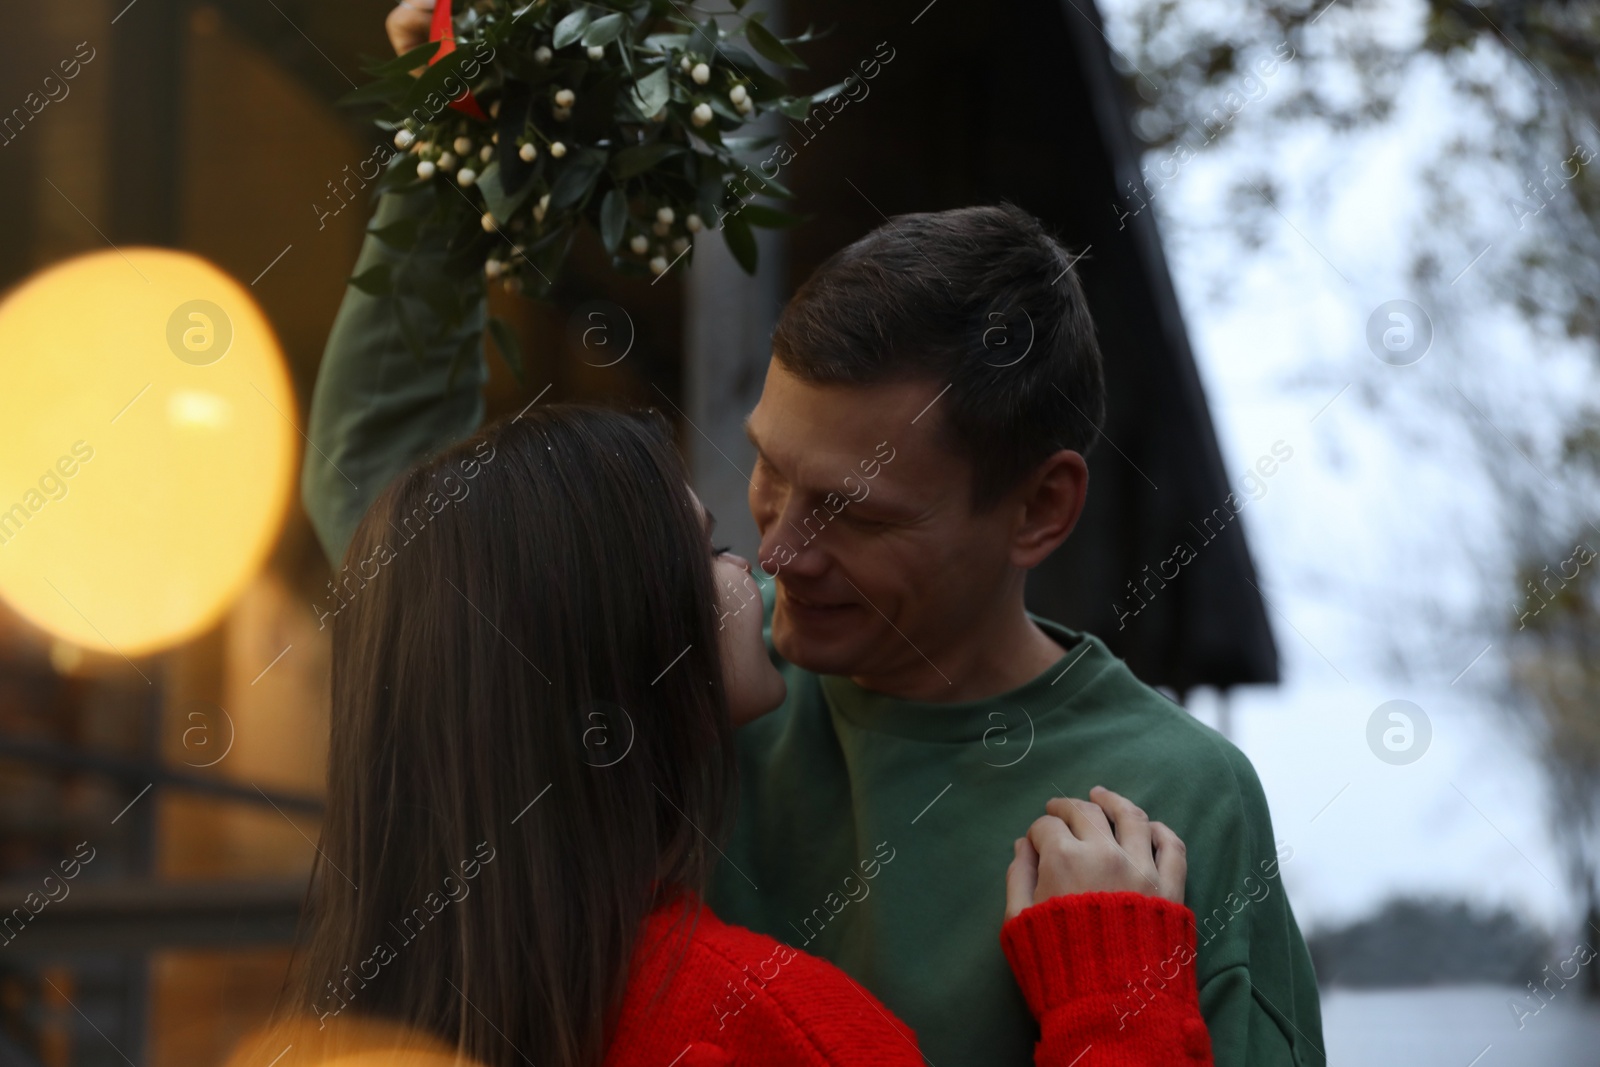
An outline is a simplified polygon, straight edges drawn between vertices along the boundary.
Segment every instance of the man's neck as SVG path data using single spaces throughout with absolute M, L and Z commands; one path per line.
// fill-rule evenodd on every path
M 851 680 L 864 689 L 902 699 L 938 703 L 956 703 L 989 699 L 1027 684 L 1059 661 L 1065 652 L 1028 615 L 1020 603 L 1005 613 L 1001 624 L 971 626 L 967 633 L 983 633 L 983 640 L 956 641 L 941 651 L 928 650 L 926 656 L 920 652 L 900 669 L 888 675 L 854 675 Z

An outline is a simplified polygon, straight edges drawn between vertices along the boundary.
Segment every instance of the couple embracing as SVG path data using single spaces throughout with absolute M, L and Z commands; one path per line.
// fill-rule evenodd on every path
M 383 298 L 348 288 L 317 379 L 302 493 L 318 535 L 334 561 L 378 561 L 334 615 L 329 791 L 305 957 L 297 971 L 292 1066 L 336 1059 L 341 1040 L 434 1062 L 654 1065 L 769 1064 L 1316 1065 L 1324 1063 L 1315 975 L 1281 883 L 1268 808 L 1250 762 L 1224 739 L 1141 682 L 1096 638 L 1028 614 L 1025 577 L 1072 533 L 1089 488 L 1086 460 L 1105 406 L 1100 352 L 1071 258 L 1030 215 L 1002 205 L 898 217 L 831 257 L 796 293 L 778 322 L 762 396 L 745 424 L 757 455 L 748 498 L 762 542 L 754 565 L 721 548 L 659 415 L 544 403 L 483 429 L 484 358 L 453 374 L 457 351 L 482 333 L 483 307 L 454 329 L 433 321 L 425 359 L 414 358 Z M 981 342 L 993 316 L 1022 308 L 1037 337 L 1025 360 L 997 367 Z M 454 284 L 441 240 L 399 256 L 369 236 L 355 273 L 382 263 Z M 426 199 L 402 192 L 381 199 L 373 229 L 421 213 Z

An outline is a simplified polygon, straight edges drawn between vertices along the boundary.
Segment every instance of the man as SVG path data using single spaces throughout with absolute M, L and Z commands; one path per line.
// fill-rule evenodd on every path
M 747 425 L 760 459 L 750 481 L 770 635 L 790 687 L 785 707 L 740 732 L 742 805 L 710 898 L 719 915 L 834 960 L 914 1027 L 928 1061 L 939 1066 L 1030 1063 L 1037 1030 L 1001 953 L 1002 877 L 1016 840 L 1055 796 L 1083 796 L 1102 783 L 1133 799 L 1188 843 L 1187 901 L 1198 917 L 1200 999 L 1218 1064 L 1323 1064 L 1320 1016 L 1312 966 L 1282 887 L 1267 805 L 1249 761 L 1225 740 L 1136 679 L 1097 639 L 1027 615 L 1022 598 L 1026 574 L 1070 535 L 1089 483 L 1084 455 L 1098 433 L 1104 391 L 1094 329 L 1068 256 L 1031 217 L 1013 208 L 989 207 L 897 218 L 833 257 L 801 289 L 780 320 L 763 395 Z M 349 287 L 316 383 L 302 493 L 328 555 L 338 561 L 361 514 L 386 483 L 427 453 L 469 434 L 483 418 L 483 355 L 452 378 L 456 352 L 483 330 L 482 308 L 453 331 L 432 320 L 415 325 L 433 341 L 421 361 L 408 352 L 387 302 Z M 1116 1009 L 1129 1027 L 1174 972 L 1171 956 L 1151 958 L 1148 975 Z M 417 278 L 446 270 L 438 243 L 423 239 L 408 260 Z M 373 230 L 415 212 L 418 198 L 392 194 L 382 199 Z M 369 236 L 354 273 L 399 257 Z
M 911 1024 L 932 1064 L 1028 1063 L 1033 1029 L 999 952 L 993 873 L 1008 860 L 1008 841 L 1056 795 L 1083 796 L 1102 783 L 1132 798 L 1185 839 L 1190 862 L 1186 900 L 1198 918 L 1200 997 L 1218 1064 L 1324 1063 L 1315 976 L 1279 879 L 1268 808 L 1250 763 L 1234 746 L 1136 679 L 1097 639 L 1027 615 L 1024 577 L 1067 538 L 1083 507 L 1088 478 L 1083 456 L 1097 436 L 1105 392 L 1092 323 L 1068 255 L 1032 218 L 1013 208 L 987 207 L 895 218 L 822 264 L 781 315 L 763 393 L 746 426 L 758 453 L 749 498 L 759 529 L 773 647 L 786 663 L 786 706 L 740 732 L 742 808 L 710 899 L 719 914 L 835 960 Z M 1147 990 L 1131 990 L 1121 1010 L 1131 1026 L 1172 962 L 1152 959 Z

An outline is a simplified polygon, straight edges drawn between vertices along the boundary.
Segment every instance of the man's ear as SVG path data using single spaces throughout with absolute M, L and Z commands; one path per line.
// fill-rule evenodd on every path
M 1030 569 L 1038 565 L 1069 536 L 1079 519 L 1085 503 L 1088 484 L 1087 464 L 1082 455 L 1075 451 L 1063 449 L 1046 458 L 1020 488 L 1023 495 L 1019 503 L 1018 521 L 1012 536 L 1011 563 L 1019 568 Z

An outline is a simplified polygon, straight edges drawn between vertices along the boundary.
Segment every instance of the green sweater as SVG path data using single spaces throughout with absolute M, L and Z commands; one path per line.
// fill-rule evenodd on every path
M 1188 845 L 1187 902 L 1197 915 L 1201 1004 L 1219 1067 L 1325 1064 L 1315 975 L 1278 873 L 1294 850 L 1274 842 L 1269 812 L 1253 767 L 1235 746 L 1142 683 L 1097 638 L 1039 621 L 1067 651 L 1058 665 L 1019 689 L 987 700 L 951 705 L 898 700 L 784 664 L 790 694 L 783 708 L 740 730 L 741 808 L 710 894 L 719 915 L 830 959 L 862 982 L 913 1028 L 930 1064 L 1031 1064 L 1036 1031 L 998 944 L 1011 846 L 1054 795 L 1084 796 L 1098 783 L 1127 795 L 1177 832 Z M 307 511 L 330 558 L 339 561 L 358 521 L 379 490 L 418 459 L 473 432 L 483 418 L 481 349 L 451 386 L 446 379 L 459 344 L 482 328 L 481 313 L 434 342 L 420 364 L 405 347 L 386 301 L 348 287 L 327 345 L 315 392 L 302 486 Z M 1120 1009 L 1128 1026 L 1174 964 L 1154 958 L 1142 989 L 1129 988 Z M 418 201 L 389 194 L 381 202 L 374 226 L 395 221 Z M 398 256 L 369 236 L 356 272 Z M 410 270 L 438 269 L 439 258 L 424 247 L 413 253 Z M 771 582 L 762 582 L 770 624 Z
M 1138 680 L 1098 638 L 1035 619 L 1067 651 L 1056 665 L 1022 687 L 987 700 L 947 705 L 900 700 L 783 664 L 790 695 L 782 708 L 740 730 L 741 809 L 709 899 L 718 915 L 830 959 L 868 987 L 914 1031 L 933 1065 L 1029 1064 L 1038 1032 L 998 947 L 1011 846 L 1055 795 L 1084 797 L 1098 783 L 1128 796 L 1184 838 L 1189 865 L 1185 902 L 1196 912 L 1200 998 L 1218 1066 L 1325 1064 L 1315 974 L 1278 874 L 1294 850 L 1275 844 L 1265 798 L 1249 760 L 1226 739 Z M 1137 1025 L 1141 1003 L 1154 994 L 1130 990 L 1120 1006 L 1128 1025 Z M 1149 960 L 1154 991 L 1177 964 L 1171 958 Z M 762 588 L 770 624 L 772 582 Z

